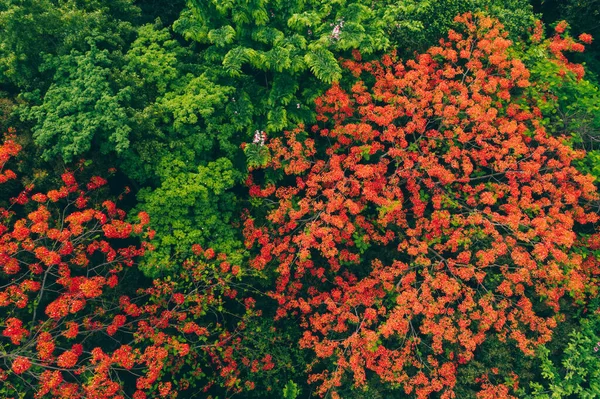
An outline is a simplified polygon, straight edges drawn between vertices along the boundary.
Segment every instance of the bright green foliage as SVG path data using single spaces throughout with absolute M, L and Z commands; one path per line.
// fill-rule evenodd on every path
M 249 119 L 243 111 L 236 108 L 234 88 L 217 84 L 212 74 L 199 64 L 196 56 L 187 48 L 181 46 L 167 29 L 157 24 L 149 24 L 141 27 L 125 58 L 125 77 L 132 93 L 131 108 L 133 123 L 131 137 L 131 147 L 122 156 L 122 167 L 128 176 L 147 186 L 139 194 L 140 208 L 146 209 L 150 215 L 152 226 L 157 232 L 157 249 L 146 262 L 145 271 L 154 275 L 161 269 L 166 269 L 170 257 L 187 253 L 192 244 L 209 245 L 220 251 L 228 252 L 239 246 L 235 230 L 231 225 L 232 217 L 236 212 L 236 196 L 229 190 L 241 181 L 240 167 L 229 161 L 242 152 L 238 145 L 246 138 L 240 132 Z
M 277 132 L 289 126 L 293 122 L 303 122 L 312 118 L 311 104 L 314 99 L 326 85 L 341 78 L 341 69 L 336 58 L 352 49 L 360 49 L 364 55 L 390 48 L 391 44 L 388 33 L 390 20 L 398 19 L 391 13 L 398 12 L 398 8 L 371 7 L 371 2 L 362 0 L 334 1 L 330 2 L 289 0 L 285 1 L 258 1 L 254 2 L 209 0 L 211 1 L 190 1 L 190 10 L 185 11 L 173 27 L 185 37 L 201 44 L 204 59 L 217 69 L 221 66 L 225 78 L 233 79 L 242 90 L 238 97 L 248 97 L 254 105 L 253 120 L 266 119 L 262 126 L 249 127 L 248 134 L 257 129 L 270 133 Z
M 239 0 L 192 0 L 173 28 L 187 39 L 198 42 L 205 64 L 220 75 L 218 82 L 239 88 L 236 98 L 247 98 L 253 105 L 244 110 L 249 117 L 245 131 L 247 139 L 257 128 L 275 136 L 297 123 L 311 123 L 314 119 L 313 100 L 326 89 L 328 84 L 342 79 L 342 71 L 338 62 L 340 57 L 349 58 L 351 50 L 359 50 L 363 57 L 397 48 L 407 54 L 436 42 L 453 23 L 454 16 L 465 11 L 488 10 L 520 33 L 532 25 L 534 17 L 526 0 L 512 0 L 508 2 L 493 0 L 479 0 L 461 1 L 453 0 L 431 1 L 406 0 L 400 1 L 341 0 L 324 2 L 319 0 L 263 0 L 250 2 Z
M 572 137 L 572 142 L 575 147 L 587 150 L 587 156 L 578 162 L 580 169 L 595 176 L 600 179 L 600 113 L 600 88 L 594 76 L 587 73 L 582 77 L 551 60 L 547 43 L 543 43 L 525 46 L 521 50 L 524 60 L 529 66 L 532 75 L 532 79 L 539 83 L 529 89 L 544 117 L 543 122 L 549 132 L 555 135 L 564 135 Z
M 598 36 L 600 27 L 598 23 L 600 16 L 600 0 L 533 0 L 536 10 L 542 14 L 542 20 L 547 24 L 552 24 L 561 20 L 565 20 L 571 25 L 573 34 L 577 36 L 582 33 L 587 33 L 593 35 L 595 40 L 582 56 L 576 58 L 579 62 L 584 61 L 591 72 L 596 75 L 600 75 L 600 41 Z
M 596 314 L 591 317 L 582 320 L 579 328 L 570 333 L 568 343 L 558 359 L 553 359 L 548 348 L 541 346 L 538 353 L 538 357 L 541 362 L 541 374 L 543 382 L 530 382 L 531 394 L 525 394 L 524 389 L 521 393 L 524 399 L 557 399 L 577 397 L 583 399 L 596 398 L 600 396 L 600 317 Z
M 217 147 L 223 150 L 222 154 L 226 155 L 238 150 L 237 146 L 233 146 L 228 139 L 236 132 L 234 126 L 225 126 L 224 122 L 227 94 L 233 89 L 213 84 L 205 75 L 195 76 L 187 74 L 177 81 L 176 86 L 143 109 L 137 110 L 134 119 L 140 121 L 133 135 L 132 151 L 125 155 L 125 167 L 130 176 L 142 182 L 160 176 L 168 175 L 171 168 L 180 166 L 170 165 L 171 161 L 193 168 L 201 162 L 213 159 Z M 170 162 L 160 162 L 161 158 Z M 158 167 L 161 163 L 166 165 Z
M 545 83 L 546 89 L 541 95 L 539 105 L 545 117 L 544 121 L 549 131 L 555 134 L 563 134 L 573 137 L 573 146 L 585 148 L 588 152 L 586 158 L 580 162 L 581 169 L 600 178 L 600 163 L 598 159 L 600 147 L 600 88 L 596 82 L 586 79 L 577 79 L 572 73 L 562 79 L 559 75 L 559 67 L 541 56 L 531 70 L 535 77 Z
M 124 84 L 128 85 L 131 91 L 132 130 L 130 151 L 123 154 L 123 166 L 128 176 L 142 183 L 156 178 L 157 172 L 165 174 L 165 170 L 156 168 L 163 157 L 168 155 L 185 163 L 191 163 L 190 167 L 194 167 L 195 153 L 189 154 L 194 148 L 188 137 L 191 133 L 183 136 L 183 141 L 172 131 L 173 118 L 162 105 L 165 95 L 173 97 L 184 90 L 188 81 L 192 78 L 194 69 L 184 61 L 191 56 L 189 51 L 179 45 L 168 30 L 157 24 L 149 24 L 139 27 L 137 37 L 124 57 L 125 64 L 123 68 Z M 196 106 L 206 106 L 210 108 L 215 105 L 214 96 L 210 96 Z M 179 151 L 183 147 L 183 154 Z M 201 94 L 207 94 L 204 90 Z
M 235 216 L 236 198 L 234 194 L 227 191 L 239 180 L 239 174 L 232 169 L 231 162 L 223 157 L 214 162 L 210 162 L 207 166 L 198 166 L 195 172 L 190 172 L 182 167 L 178 172 L 174 167 L 170 175 L 165 177 L 160 186 L 154 190 L 146 189 L 141 190 L 138 196 L 143 208 L 150 214 L 153 220 L 153 227 L 157 232 L 155 243 L 157 250 L 150 255 L 143 269 L 146 274 L 154 276 L 166 271 L 173 264 L 165 261 L 173 255 L 179 259 L 188 254 L 193 244 L 210 245 L 217 250 L 229 253 L 240 246 L 234 230 L 230 225 Z
M 220 115 L 215 115 L 218 108 L 224 108 L 228 100 L 227 94 L 232 92 L 232 88 L 217 86 L 204 75 L 196 77 L 187 75 L 188 80 L 183 88 L 168 93 L 155 104 L 164 114 L 169 116 L 169 124 L 172 124 L 173 133 L 183 135 L 202 134 L 205 142 L 196 144 L 198 155 L 203 152 L 210 151 L 215 142 L 222 142 L 226 148 L 228 144 L 227 135 L 221 136 L 217 126 L 211 126 L 211 122 L 223 123 Z M 207 126 L 202 129 L 200 121 L 205 121 Z
M 250 143 L 245 146 L 244 151 L 247 158 L 248 168 L 258 168 L 263 167 L 269 162 L 270 158 L 270 153 L 268 147 L 265 146 L 258 143 Z
M 126 111 L 122 104 L 128 95 L 122 91 L 117 92 L 111 85 L 113 71 L 111 67 L 112 62 L 108 51 L 98 49 L 94 43 L 90 43 L 90 50 L 83 53 L 73 50 L 71 54 L 57 57 L 48 57 L 48 61 L 44 64 L 44 69 L 56 69 L 54 81 L 44 96 L 41 105 L 32 107 L 23 112 L 22 117 L 37 121 L 33 130 L 36 143 L 45 149 L 43 155 L 47 160 L 60 156 L 67 162 L 91 149 L 93 140 L 97 142 L 96 148 L 100 148 L 101 153 L 107 154 L 113 151 L 119 153 L 128 148 L 130 128 Z
M 134 80 L 134 84 L 142 90 L 141 95 L 145 95 L 148 101 L 153 101 L 157 95 L 163 95 L 174 81 L 182 74 L 182 66 L 178 58 L 188 55 L 188 52 L 173 39 L 168 29 L 160 27 L 160 24 L 147 24 L 137 28 L 137 35 L 125 57 L 126 64 L 125 71 L 131 74 L 130 78 Z
M 285 386 L 283 390 L 283 398 L 286 399 L 296 399 L 300 393 L 300 391 L 297 384 L 290 380 Z
M 585 77 L 581 79 L 571 72 L 564 72 L 564 68 L 549 60 L 546 52 L 539 47 L 531 46 L 528 52 L 528 62 L 532 64 L 531 73 L 535 80 L 544 83 L 532 89 L 538 91 L 537 95 L 539 108 L 545 116 L 545 123 L 553 134 L 564 134 L 574 136 L 577 144 L 581 144 L 586 149 L 590 150 L 598 147 L 596 143 L 600 137 L 600 90 L 597 83 Z M 539 91 L 540 87 L 543 88 L 543 92 Z
M 600 178 L 600 151 L 596 150 L 592 150 L 587 153 L 586 157 L 582 160 L 580 165 L 580 169 L 596 177 L 597 179 Z

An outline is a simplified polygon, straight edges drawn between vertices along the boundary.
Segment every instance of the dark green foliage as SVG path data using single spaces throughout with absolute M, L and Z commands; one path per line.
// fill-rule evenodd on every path
M 33 129 L 35 142 L 44 149 L 43 157 L 49 160 L 58 156 L 68 162 L 92 149 L 92 142 L 97 141 L 95 146 L 104 155 L 112 152 L 121 153 L 129 147 L 129 134 L 131 130 L 128 124 L 127 112 L 123 105 L 128 96 L 127 92 L 113 87 L 113 76 L 112 61 L 108 50 L 100 50 L 90 39 L 90 49 L 84 53 L 74 50 L 68 55 L 48 58 L 42 69 L 56 70 L 53 82 L 43 97 L 40 105 L 27 108 L 21 115 L 23 119 L 36 121 Z
M 491 381 L 497 384 L 506 384 L 511 387 L 515 383 L 511 380 L 516 375 L 521 383 L 534 380 L 539 376 L 538 363 L 535 358 L 526 356 L 517 348 L 512 344 L 505 342 L 501 342 L 496 338 L 492 338 L 484 343 L 477 352 L 473 361 L 464 366 L 458 368 L 457 385 L 456 393 L 458 398 L 474 399 L 481 386 L 478 382 L 483 375 L 487 374 Z
M 6 93 L 0 92 L 0 131 L 7 131 L 10 126 L 10 121 L 15 105 L 10 99 L 5 97 Z
M 158 18 L 165 23 L 170 25 L 174 20 L 178 18 L 180 12 L 185 6 L 186 0 L 173 0 L 169 1 L 159 0 L 136 0 L 135 3 L 141 10 L 141 18 L 143 22 L 152 22 Z
M 396 22 L 396 29 L 393 34 L 394 41 L 401 50 L 409 56 L 416 51 L 422 51 L 445 35 L 448 29 L 452 28 L 454 24 L 453 20 L 455 16 L 467 12 L 484 12 L 498 18 L 506 28 L 512 39 L 516 40 L 527 32 L 534 24 L 534 17 L 531 6 L 527 0 L 509 0 L 505 1 L 489 0 L 433 0 L 421 1 L 414 0 L 399 2 L 390 6 L 400 8 L 402 16 L 412 16 L 416 21 L 407 30 L 403 17 Z
M 595 75 L 600 75 L 600 0 L 534 0 L 532 3 L 536 11 L 542 14 L 543 19 L 549 26 L 560 20 L 565 20 L 570 24 L 573 35 L 577 36 L 582 33 L 587 33 L 592 35 L 595 39 L 584 55 L 576 57 L 578 60 L 586 63 L 590 71 Z
M 46 55 L 69 55 L 73 49 L 84 52 L 88 49 L 89 38 L 96 38 L 100 48 L 116 49 L 122 47 L 126 39 L 134 31 L 131 22 L 138 16 L 139 9 L 134 6 L 132 0 L 90 0 L 86 1 L 68 0 L 64 1 L 54 0 L 0 0 L 0 84 L 7 84 L 19 90 L 41 88 L 48 88 L 52 81 L 53 70 L 41 67 L 47 60 Z

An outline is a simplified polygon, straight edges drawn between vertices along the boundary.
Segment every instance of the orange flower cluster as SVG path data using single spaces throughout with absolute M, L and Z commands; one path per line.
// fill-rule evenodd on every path
M 246 353 L 241 335 L 249 318 L 261 316 L 254 308 L 255 301 L 249 297 L 237 299 L 237 288 L 234 284 L 242 272 L 240 266 L 228 262 L 226 255 L 195 245 L 192 249 L 194 256 L 185 262 L 177 279 L 156 279 L 150 287 L 139 287 L 139 297 L 115 296 L 115 289 L 122 280 L 122 271 L 151 248 L 150 244 L 131 245 L 133 233 L 151 239 L 148 213 L 140 212 L 138 224 L 126 221 L 126 214 L 113 201 L 105 200 L 99 205 L 90 194 L 106 184 L 106 180 L 94 176 L 86 186 L 78 184 L 75 173 L 67 172 L 61 176 L 63 186 L 45 193 L 34 193 L 32 185 L 22 191 L 10 210 L 0 208 L 0 269 L 5 283 L 0 289 L 0 308 L 9 316 L 0 325 L 1 336 L 6 338 L 9 362 L 6 371 L 0 367 L 1 380 L 38 382 L 34 397 L 115 399 L 160 397 L 175 398 L 180 390 L 188 389 L 190 376 L 207 393 L 215 383 L 234 393 L 254 386 L 248 375 L 271 370 L 275 367 L 272 357 L 268 355 L 244 369 L 238 359 Z M 213 322 L 213 315 L 228 306 L 233 310 L 241 309 L 238 325 L 232 328 Z M 0 145 L 0 164 L 3 168 L 21 148 L 10 138 Z M 125 373 L 135 380 L 135 384 L 123 385 Z M 27 212 L 16 206 L 28 204 Z M 184 378 L 173 378 L 177 373 Z
M 106 184 L 105 178 L 93 177 L 85 187 L 78 183 L 74 173 L 66 172 L 61 177 L 63 186 L 45 193 L 33 193 L 34 186 L 27 186 L 12 202 L 11 209 L 0 209 L 0 266 L 5 284 L 0 288 L 0 306 L 5 314 L 13 316 L 5 319 L 0 327 L 3 336 L 9 339 L 10 345 L 6 349 L 13 360 L 9 370 L 0 370 L 3 381 L 12 374 L 32 382 L 39 381 L 34 397 L 81 398 L 124 398 L 124 388 L 117 370 L 137 368 L 141 387 L 149 393 L 169 362 L 169 350 L 184 357 L 190 349 L 173 338 L 167 340 L 161 337 L 166 334 L 154 328 L 146 332 L 146 337 L 154 342 L 144 346 L 145 350 L 134 349 L 125 343 L 120 346 L 109 345 L 112 352 L 108 354 L 99 346 L 97 337 L 120 334 L 135 343 L 136 325 L 127 325 L 128 317 L 137 317 L 139 325 L 158 310 L 155 305 L 137 306 L 129 300 L 115 298 L 113 290 L 121 278 L 121 271 L 141 256 L 149 245 L 138 246 L 126 244 L 134 232 L 144 237 L 150 237 L 148 214 L 141 212 L 138 223 L 133 224 L 125 221 L 126 214 L 110 201 L 105 201 L 101 207 L 93 207 L 92 193 Z M 19 154 L 20 147 L 10 135 L 0 146 L 1 183 L 17 176 L 4 166 Z M 165 397 L 171 395 L 169 385 L 163 383 L 159 392 Z M 16 206 L 28 204 L 30 211 L 25 212 Z M 122 309 L 125 314 L 114 313 Z
M 273 296 L 279 303 L 278 318 L 291 314 L 301 318 L 304 334 L 299 344 L 317 355 L 310 381 L 320 384 L 317 392 L 334 396 L 336 388 L 351 381 L 357 386 L 366 385 L 368 373 L 375 373 L 381 380 L 402 386 L 406 393 L 423 399 L 435 394 L 442 398 L 454 398 L 457 368 L 473 359 L 475 350 L 492 334 L 531 355 L 537 345 L 549 341 L 560 317 L 560 300 L 568 294 L 578 299 L 586 295 L 593 272 L 573 249 L 577 241 L 576 226 L 596 222 L 599 217 L 584 205 L 598 198 L 592 178 L 579 173 L 571 163 L 582 156 L 557 137 L 550 137 L 541 122 L 541 114 L 524 88 L 532 85 L 525 63 L 511 56 L 509 39 L 495 19 L 467 14 L 456 19 L 463 29 L 449 32 L 448 39 L 412 60 L 399 62 L 393 53 L 376 62 L 344 61 L 344 65 L 357 78 L 348 91 L 336 84 L 316 101 L 319 122 L 308 135 L 301 127 L 267 144 L 273 156 L 269 167 L 289 175 L 280 186 L 262 188 L 249 178 L 251 196 L 268 198 L 275 203 L 262 224 L 248 216 L 245 221 L 246 246 L 258 250 L 251 264 L 258 269 L 273 268 L 279 278 Z M 578 44 L 558 37 L 549 46 L 560 63 L 565 50 L 579 51 Z M 499 397 L 509 393 L 507 387 L 486 385 L 480 397 Z M 580 67 L 568 64 L 574 72 Z

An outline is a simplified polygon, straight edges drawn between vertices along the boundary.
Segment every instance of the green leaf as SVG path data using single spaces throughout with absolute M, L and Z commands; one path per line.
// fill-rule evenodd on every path
M 341 68 L 331 52 L 322 48 L 318 48 L 311 51 L 305 55 L 305 60 L 312 73 L 319 79 L 327 83 L 331 83 L 337 81 L 341 78 Z
M 277 108 L 270 110 L 267 115 L 268 122 L 267 125 L 267 132 L 274 132 L 282 130 L 286 127 L 288 122 L 287 118 L 287 114 L 286 110 L 282 107 L 277 107 Z
M 227 25 L 217 29 L 210 30 L 208 34 L 209 41 L 219 47 L 224 47 L 227 45 L 232 43 L 235 39 L 236 33 L 233 27 Z
M 224 58 L 222 63 L 225 69 L 230 76 L 234 77 L 241 76 L 241 71 L 242 65 L 250 60 L 250 57 L 256 53 L 255 51 L 249 48 L 238 46 L 228 51 Z
M 299 396 L 300 392 L 298 385 L 291 380 L 289 380 L 283 389 L 283 399 L 295 399 Z

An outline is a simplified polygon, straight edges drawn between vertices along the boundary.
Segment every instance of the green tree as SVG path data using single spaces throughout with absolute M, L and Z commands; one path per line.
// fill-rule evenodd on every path
M 532 0 L 536 12 L 542 13 L 544 22 L 551 24 L 561 20 L 566 20 L 571 26 L 574 34 L 588 33 L 596 37 L 596 38 L 584 55 L 577 57 L 580 62 L 586 62 L 590 71 L 595 75 L 600 75 L 600 40 L 598 40 L 600 33 L 600 25 L 598 21 L 600 17 L 600 0 Z
M 148 260 L 144 269 L 150 273 L 157 273 L 170 257 L 187 253 L 192 244 L 211 245 L 221 251 L 230 251 L 241 246 L 232 225 L 233 215 L 238 212 L 236 197 L 230 190 L 242 181 L 243 158 L 239 146 L 245 137 L 239 134 L 247 120 L 243 112 L 238 113 L 231 99 L 236 93 L 234 88 L 216 83 L 213 73 L 202 65 L 199 57 L 187 47 L 180 45 L 170 30 L 158 22 L 138 27 L 136 38 L 124 56 L 123 81 L 131 94 L 128 108 L 131 115 L 131 146 L 120 155 L 121 166 L 127 175 L 143 188 L 139 193 L 140 207 L 147 208 L 152 220 L 152 226 L 157 232 L 157 249 Z M 230 161 L 238 158 L 237 165 Z
M 570 332 L 567 344 L 561 348 L 558 355 L 552 354 L 547 346 L 541 346 L 538 351 L 538 358 L 540 362 L 540 373 L 542 378 L 540 382 L 532 382 L 521 390 L 521 397 L 525 399 L 558 399 L 575 397 L 584 399 L 600 397 L 600 318 L 596 313 L 590 317 L 581 319 L 579 327 Z
M 6 85 L 15 95 L 24 90 L 30 90 L 39 88 L 46 89 L 50 86 L 54 74 L 52 70 L 41 66 L 46 63 L 46 55 L 68 55 L 74 49 L 84 52 L 88 44 L 87 38 L 102 35 L 102 48 L 116 49 L 123 46 L 126 41 L 122 38 L 132 33 L 132 22 L 139 16 L 139 9 L 133 5 L 133 0 L 0 0 L 0 85 Z
M 231 225 L 236 213 L 236 197 L 230 190 L 239 178 L 228 159 L 220 158 L 219 160 L 197 167 L 195 172 L 189 172 L 187 168 L 171 172 L 165 176 L 160 186 L 155 189 L 146 188 L 140 191 L 138 197 L 143 208 L 155 219 L 152 226 L 158 233 L 155 241 L 156 251 L 151 253 L 142 267 L 146 274 L 154 276 L 168 271 L 172 262 L 165 261 L 174 256 L 177 260 L 189 254 L 190 249 L 193 244 L 205 245 L 209 243 L 216 249 L 231 254 L 242 245 Z M 239 256 L 233 260 L 239 261 Z
M 113 151 L 119 153 L 129 147 L 129 134 L 128 117 L 122 102 L 128 97 L 126 91 L 121 91 L 112 84 L 114 71 L 109 50 L 101 50 L 90 39 L 89 50 L 83 53 L 73 49 L 69 55 L 48 57 L 42 69 L 52 69 L 56 71 L 51 85 L 43 97 L 41 104 L 26 108 L 21 115 L 25 120 L 34 120 L 33 135 L 37 144 L 44 149 L 43 155 L 47 160 L 59 156 L 68 163 L 75 157 L 87 153 L 92 147 L 92 141 L 96 142 L 95 148 L 99 148 L 102 154 L 107 154 Z

